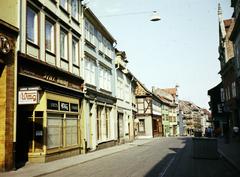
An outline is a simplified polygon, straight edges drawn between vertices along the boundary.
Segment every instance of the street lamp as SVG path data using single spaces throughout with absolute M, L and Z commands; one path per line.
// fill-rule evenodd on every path
M 157 21 L 161 20 L 159 13 L 157 11 L 153 11 L 152 17 L 151 17 L 150 21 Z

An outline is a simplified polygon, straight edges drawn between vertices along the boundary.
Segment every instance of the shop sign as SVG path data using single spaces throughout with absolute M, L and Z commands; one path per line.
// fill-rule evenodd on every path
M 47 102 L 47 109 L 56 110 L 58 110 L 58 101 L 48 99 Z
M 71 112 L 78 112 L 78 104 L 74 104 L 72 103 L 71 102 L 70 107 Z
M 18 104 L 23 104 L 21 105 L 28 104 L 37 104 L 39 99 L 38 100 L 39 96 L 37 95 L 39 95 L 37 90 L 20 90 L 18 93 Z
M 63 111 L 69 111 L 69 103 L 64 102 L 60 102 L 60 110 Z

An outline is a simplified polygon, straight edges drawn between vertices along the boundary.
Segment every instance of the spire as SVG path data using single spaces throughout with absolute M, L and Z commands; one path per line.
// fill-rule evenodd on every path
M 223 38 L 225 38 L 226 33 L 225 28 L 224 22 L 222 14 L 222 11 L 220 3 L 218 3 L 218 13 L 219 27 Z
M 218 3 L 218 15 L 221 16 L 222 16 L 222 12 L 221 5 L 222 4 Z

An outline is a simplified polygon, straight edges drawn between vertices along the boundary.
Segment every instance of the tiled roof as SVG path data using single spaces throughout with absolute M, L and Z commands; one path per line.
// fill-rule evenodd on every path
M 176 95 L 177 91 L 177 89 L 175 88 L 167 88 L 163 89 L 160 90 L 163 90 L 168 93 L 172 95 Z

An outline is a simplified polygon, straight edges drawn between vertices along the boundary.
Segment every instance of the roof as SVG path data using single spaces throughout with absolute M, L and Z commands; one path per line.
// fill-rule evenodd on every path
M 232 19 L 226 19 L 225 21 L 224 19 L 224 24 L 225 28 L 227 27 L 231 27 L 230 26 L 232 22 Z
M 105 37 L 109 39 L 107 40 L 109 40 L 114 43 L 115 41 L 116 43 L 116 40 L 101 22 L 93 12 L 90 8 L 85 6 L 84 9 L 84 16 L 88 18 L 88 20 L 90 20 L 89 18 L 91 18 L 92 22 L 90 23 L 93 23 L 94 21 L 95 25 L 93 24 L 91 24 L 95 26 L 93 27 L 95 27 L 100 31 L 103 33 L 105 33 Z
M 177 94 L 177 88 L 163 88 L 165 89 L 160 89 L 174 96 Z

